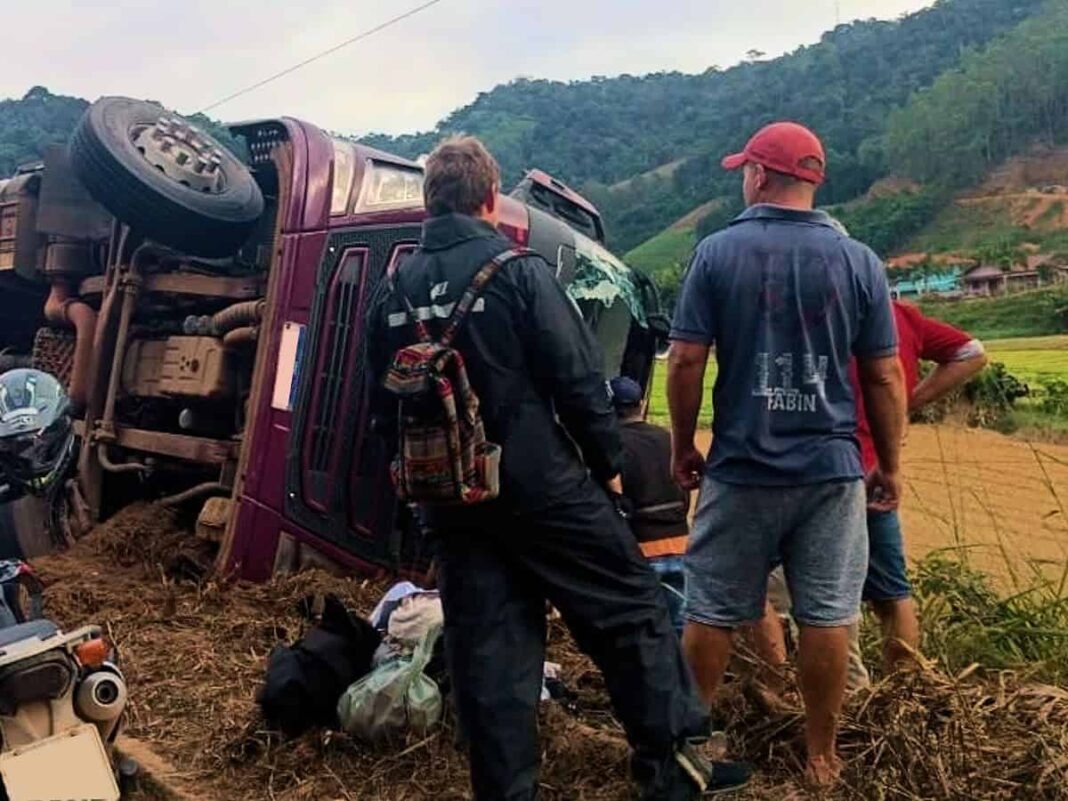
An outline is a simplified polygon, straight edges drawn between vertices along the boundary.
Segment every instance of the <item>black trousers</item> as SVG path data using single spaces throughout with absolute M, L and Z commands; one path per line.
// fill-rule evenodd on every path
M 440 516 L 433 522 L 438 540 L 439 580 L 445 614 L 445 647 L 459 721 L 468 746 L 476 801 L 530 801 L 536 798 L 539 749 L 536 719 L 545 657 L 546 599 L 558 609 L 581 649 L 592 658 L 604 675 L 616 714 L 634 751 L 632 769 L 646 799 L 661 801 L 695 798 L 697 788 L 683 775 L 672 756 L 679 741 L 707 737 L 709 726 L 708 713 L 696 694 L 655 575 L 645 561 L 625 521 L 619 517 L 604 491 L 588 480 L 551 508 L 532 516 L 518 516 L 489 505 Z

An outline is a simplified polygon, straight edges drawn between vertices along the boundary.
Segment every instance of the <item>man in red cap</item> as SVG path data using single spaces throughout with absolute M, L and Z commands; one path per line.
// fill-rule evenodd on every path
M 685 563 L 688 592 L 684 649 L 706 702 L 713 704 L 731 653 L 733 629 L 762 620 L 769 570 L 782 561 L 800 627 L 799 673 L 806 710 L 807 776 L 819 786 L 834 782 L 841 768 L 836 753 L 837 725 L 845 690 L 849 626 L 858 619 L 868 560 L 866 521 L 869 493 L 880 509 L 895 509 L 900 495 L 899 458 L 906 403 L 889 290 L 881 262 L 869 248 L 851 239 L 829 215 L 813 209 L 817 190 L 824 178 L 826 156 L 817 136 L 799 124 L 782 121 L 760 130 L 741 152 L 722 161 L 726 169 L 742 169 L 746 211 L 726 228 L 701 242 L 695 252 L 673 321 L 668 391 L 672 419 L 673 471 L 683 488 L 701 490 Z M 694 444 L 706 363 L 714 345 L 719 371 L 714 391 L 713 445 L 706 461 Z M 854 356 L 880 468 L 870 476 L 866 494 L 849 365 Z

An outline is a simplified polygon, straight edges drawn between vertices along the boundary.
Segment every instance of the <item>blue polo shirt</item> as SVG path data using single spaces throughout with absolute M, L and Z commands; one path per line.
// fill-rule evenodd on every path
M 894 355 L 897 341 L 887 279 L 878 257 L 866 246 L 848 237 L 827 213 L 760 205 L 748 209 L 725 229 L 703 240 L 697 247 L 681 293 L 670 336 L 675 340 L 714 345 L 719 370 L 714 390 L 713 444 L 708 462 L 708 475 L 722 482 L 761 486 L 790 486 L 856 479 L 863 476 L 857 435 L 856 405 L 848 369 L 851 357 L 867 358 Z

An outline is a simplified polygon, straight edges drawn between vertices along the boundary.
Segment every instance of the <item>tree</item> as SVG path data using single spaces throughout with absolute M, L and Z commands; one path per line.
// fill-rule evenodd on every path
M 1066 141 L 1064 132 L 1068 121 L 1068 1 L 1052 0 L 1043 14 L 1026 21 L 985 48 L 966 53 L 959 69 L 946 72 L 928 89 L 917 92 L 907 106 L 891 114 L 885 143 L 892 163 L 901 165 L 912 178 L 952 188 L 968 186 L 984 175 L 991 166 L 1039 141 L 1051 145 Z

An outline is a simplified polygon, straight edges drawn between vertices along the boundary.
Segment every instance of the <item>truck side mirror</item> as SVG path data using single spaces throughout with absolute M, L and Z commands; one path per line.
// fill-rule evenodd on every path
M 655 313 L 649 315 L 647 319 L 649 330 L 656 342 L 656 352 L 658 356 L 662 356 L 666 354 L 670 346 L 670 339 L 671 321 L 669 317 L 662 313 Z

